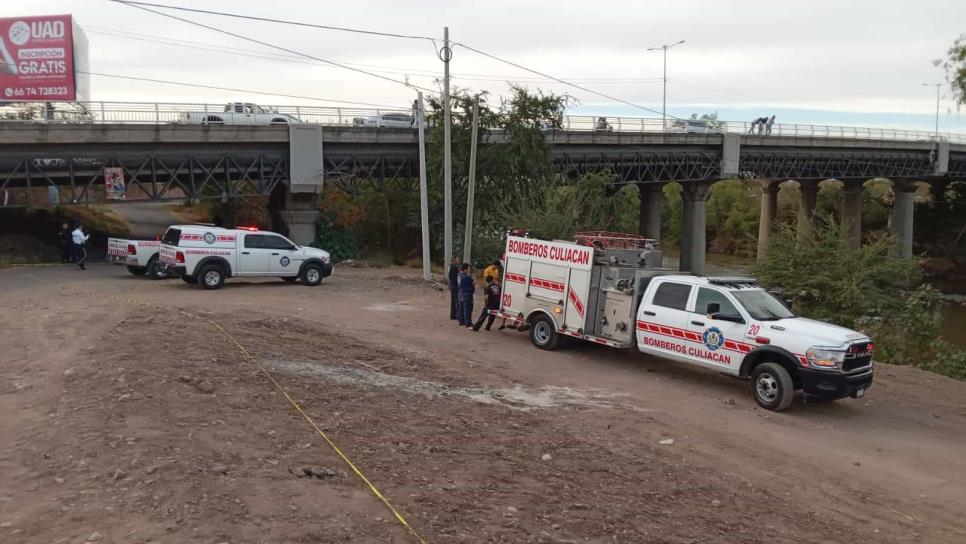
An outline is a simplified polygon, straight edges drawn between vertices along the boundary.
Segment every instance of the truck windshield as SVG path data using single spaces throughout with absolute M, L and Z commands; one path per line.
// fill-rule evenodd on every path
M 796 317 L 781 301 L 766 291 L 761 289 L 755 289 L 753 290 L 734 290 L 730 292 L 746 310 L 752 318 L 765 321 L 782 319 Z

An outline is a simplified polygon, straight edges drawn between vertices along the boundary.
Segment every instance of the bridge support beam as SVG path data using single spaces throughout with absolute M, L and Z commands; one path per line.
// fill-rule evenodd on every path
M 660 241 L 661 237 L 662 213 L 662 206 L 664 197 L 663 192 L 664 183 L 639 183 L 638 186 L 640 196 L 639 217 L 639 233 L 640 235 Z
M 798 217 L 798 224 L 797 235 L 799 240 L 807 240 L 813 237 L 813 223 L 818 191 L 818 181 L 800 181 L 800 203 Z
M 779 188 L 778 183 L 771 180 L 761 180 L 762 195 L 758 239 L 757 256 L 757 262 L 763 262 L 767 256 L 770 241 L 770 237 L 777 219 L 777 197 Z
M 681 251 L 679 269 L 698 275 L 706 275 L 706 205 L 710 190 L 710 183 L 689 183 L 684 185 L 682 193 L 684 211 L 681 236 Z
M 841 228 L 843 236 L 845 237 L 849 246 L 854 249 L 858 249 L 861 245 L 861 238 L 862 234 L 861 227 L 863 188 L 863 183 L 858 180 L 843 181 L 844 202 L 841 217 Z
M 912 182 L 893 182 L 894 200 L 891 219 L 891 230 L 896 239 L 895 254 L 902 258 L 911 258 L 913 254 L 913 230 L 914 198 L 917 186 Z

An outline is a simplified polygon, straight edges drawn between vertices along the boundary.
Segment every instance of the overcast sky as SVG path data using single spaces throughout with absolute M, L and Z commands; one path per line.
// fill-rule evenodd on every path
M 920 0 L 916 2 L 850 0 L 636 1 L 632 2 L 584 1 L 365 1 L 340 2 L 213 0 L 157 0 L 165 3 L 321 24 L 441 38 L 444 24 L 449 26 L 452 39 L 560 78 L 577 80 L 583 86 L 659 111 L 661 107 L 662 54 L 646 48 L 686 39 L 668 54 L 668 113 L 681 116 L 718 111 L 721 118 L 741 120 L 774 113 L 785 122 L 933 129 L 936 103 L 935 89 L 920 84 L 943 81 L 943 74 L 931 61 L 941 58 L 958 35 L 966 32 L 966 0 Z M 286 53 L 106 0 L 2 0 L 0 17 L 72 13 L 88 35 L 91 71 L 112 74 L 404 107 L 413 99 L 413 92 L 401 85 L 332 66 L 275 57 Z M 430 41 L 389 38 L 168 11 L 182 17 L 393 78 L 436 89 L 443 69 Z M 537 76 L 457 47 L 451 65 L 455 86 L 504 94 L 508 81 L 570 94 L 579 100 L 578 113 L 652 117 L 656 114 L 624 105 Z M 242 100 L 265 104 L 332 105 L 317 101 L 92 77 L 92 100 L 106 100 L 222 103 Z M 966 113 L 959 115 L 943 89 L 940 130 L 966 132 Z

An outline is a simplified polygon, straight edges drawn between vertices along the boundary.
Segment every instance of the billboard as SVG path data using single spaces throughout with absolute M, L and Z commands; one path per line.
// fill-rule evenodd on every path
M 125 199 L 125 191 L 124 170 L 120 167 L 104 167 L 105 194 L 108 199 L 113 200 L 121 200 Z
M 87 63 L 87 43 L 83 31 L 74 26 L 71 14 L 43 16 L 0 18 L 0 101 L 79 101 L 87 99 L 87 76 L 83 73 L 79 82 L 76 73 L 78 69 L 86 71 Z

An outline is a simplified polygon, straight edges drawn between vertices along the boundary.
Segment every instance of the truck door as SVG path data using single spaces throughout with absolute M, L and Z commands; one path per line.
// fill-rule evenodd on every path
M 245 233 L 243 243 L 238 262 L 237 275 L 266 275 L 269 271 L 271 254 L 274 250 L 265 247 L 266 243 L 265 240 L 268 236 L 263 234 Z
M 691 333 L 690 354 L 698 364 L 730 370 L 737 373 L 745 353 L 751 350 L 751 346 L 742 341 L 747 327 L 746 320 L 726 293 L 718 288 L 698 286 L 694 303 L 689 312 L 688 329 Z M 713 318 L 709 310 L 717 310 Z
M 694 362 L 688 355 L 688 335 L 687 324 L 689 319 L 688 306 L 691 297 L 692 285 L 668 280 L 655 279 L 645 294 L 638 311 L 637 320 L 637 341 L 639 351 L 685 362 Z
M 296 252 L 296 245 L 282 236 L 266 234 L 264 242 L 266 248 L 270 250 L 269 263 L 269 273 L 274 275 L 283 276 L 291 276 L 297 274 L 300 263 L 293 259 Z

